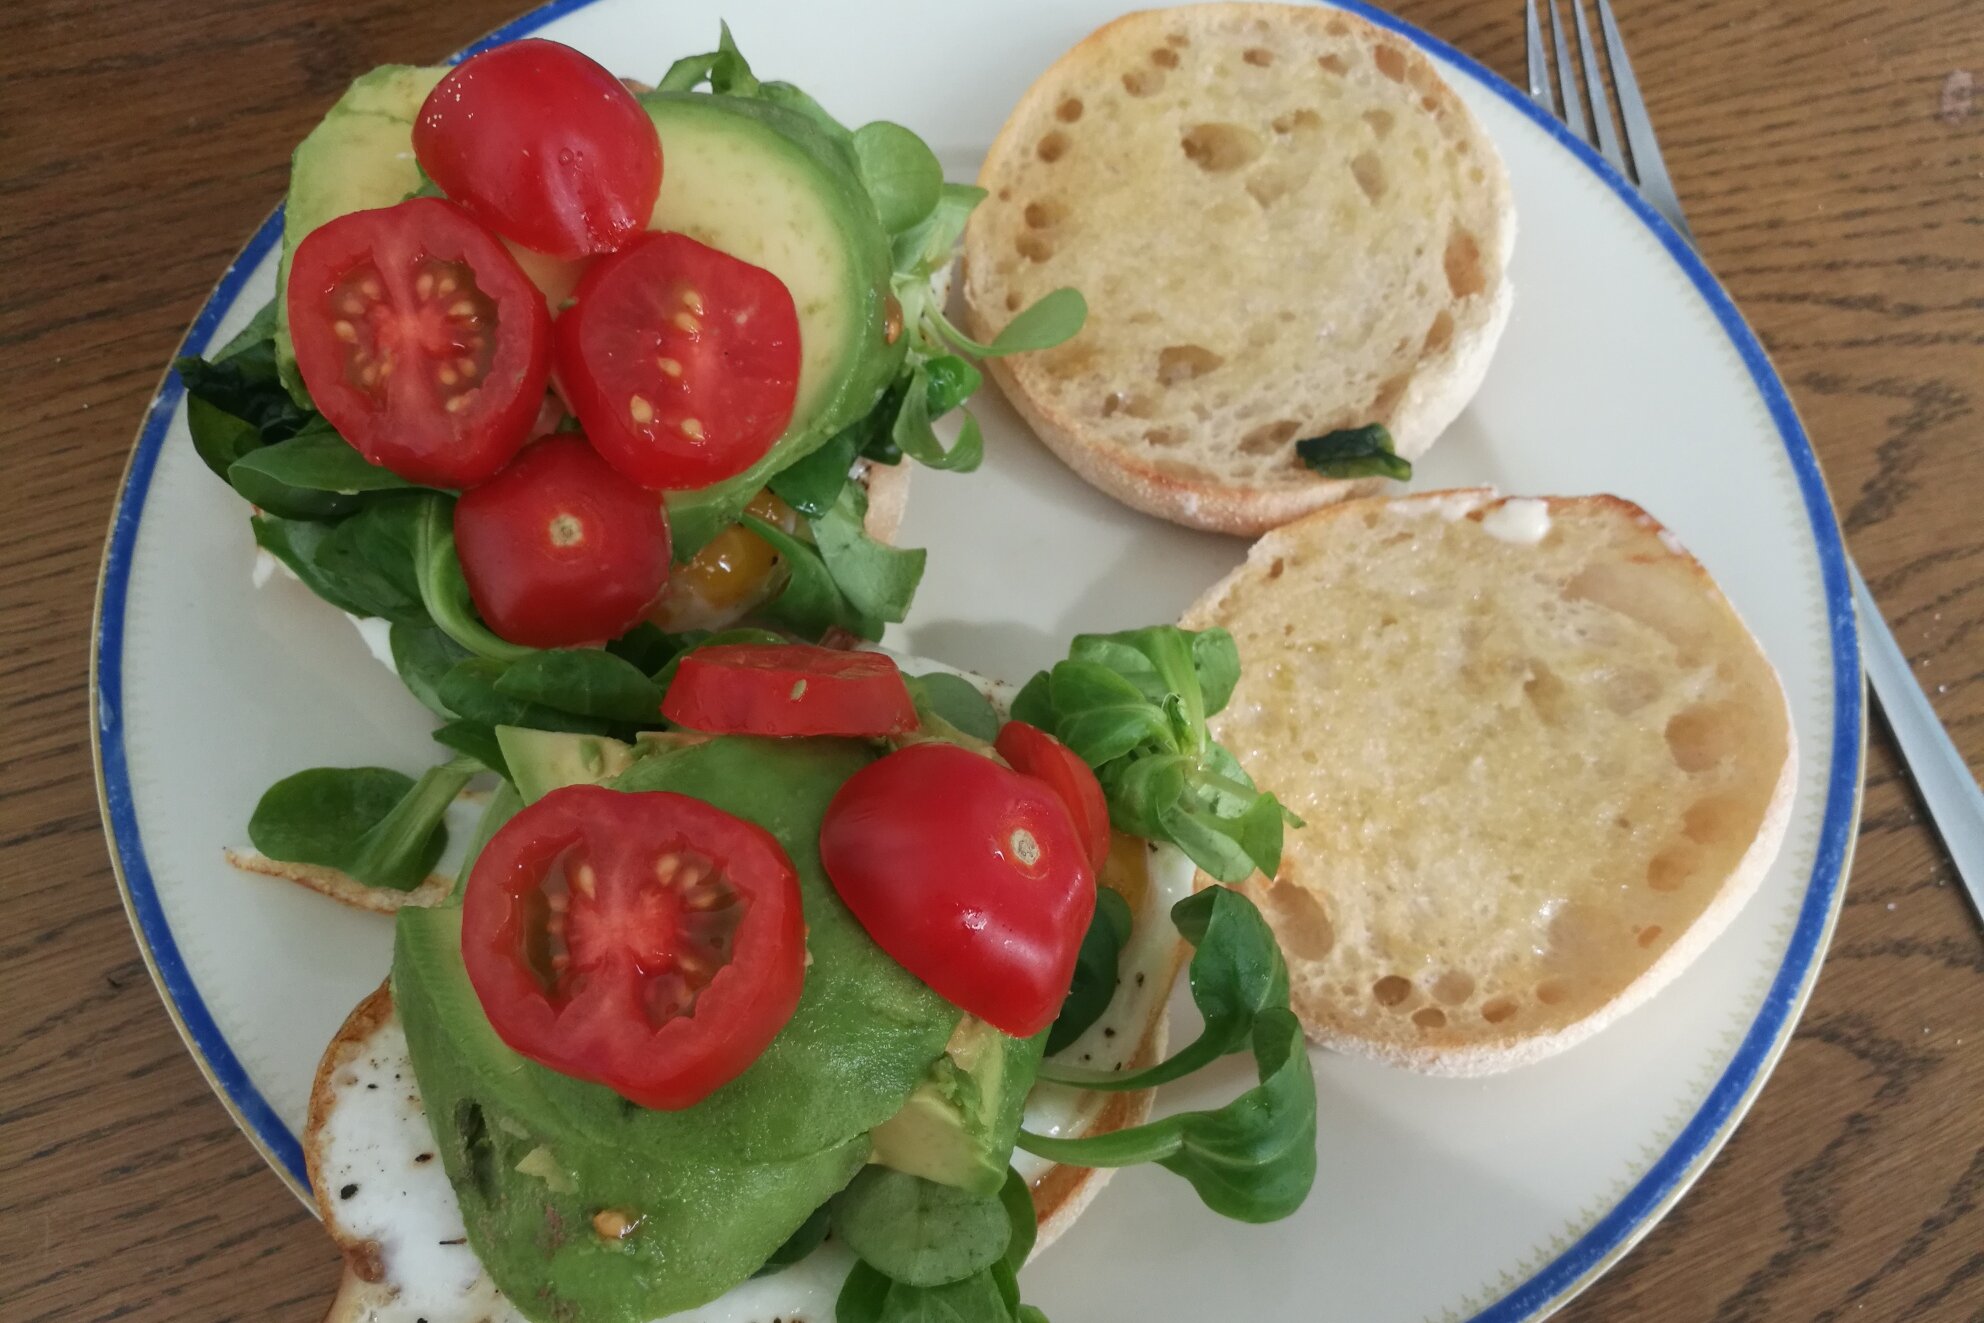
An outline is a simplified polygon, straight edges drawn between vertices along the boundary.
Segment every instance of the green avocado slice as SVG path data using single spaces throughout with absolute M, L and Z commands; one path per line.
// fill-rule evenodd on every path
M 636 1323 L 713 1300 L 747 1277 L 869 1159 L 870 1131 L 896 1113 L 944 1050 L 961 1016 L 877 948 L 835 895 L 819 864 L 816 842 L 824 809 L 842 782 L 874 756 L 854 741 L 721 738 L 638 761 L 615 783 L 619 789 L 686 793 L 759 824 L 780 840 L 799 874 L 812 962 L 799 1008 L 767 1052 L 743 1074 L 694 1107 L 674 1112 L 642 1110 L 604 1088 L 542 1068 L 507 1049 L 486 1020 L 461 962 L 458 909 L 402 910 L 398 925 L 392 986 L 421 1094 L 474 1249 L 499 1289 L 532 1319 Z M 593 1223 L 600 1214 L 633 1228 L 623 1239 L 602 1236 Z
M 869 196 L 837 147 L 807 117 L 767 101 L 696 93 L 652 93 L 642 97 L 663 145 L 664 179 L 649 228 L 679 232 L 773 272 L 791 292 L 799 315 L 802 365 L 792 419 L 783 435 L 757 463 L 735 478 L 667 497 L 675 555 L 685 559 L 736 518 L 745 504 L 771 475 L 791 465 L 870 410 L 899 370 L 908 346 L 905 336 L 887 334 L 892 263 L 889 239 Z
M 395 205 L 422 187 L 423 175 L 413 155 L 412 127 L 420 107 L 447 69 L 385 64 L 357 78 L 293 152 L 289 193 L 285 201 L 282 250 L 277 279 L 276 360 L 283 382 L 300 403 L 308 402 L 295 362 L 288 328 L 286 292 L 290 259 L 303 236 L 328 221 L 352 212 Z

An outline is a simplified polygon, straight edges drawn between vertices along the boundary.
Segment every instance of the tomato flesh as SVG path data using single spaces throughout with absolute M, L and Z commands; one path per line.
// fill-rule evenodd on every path
M 699 648 L 684 656 L 662 703 L 662 714 L 675 723 L 696 731 L 774 736 L 835 736 L 877 738 L 907 733 L 919 725 L 914 706 L 897 665 L 885 655 L 806 645 L 731 644 Z
M 655 205 L 663 170 L 661 146 L 652 120 L 617 78 L 580 52 L 556 42 L 529 38 L 484 51 L 457 66 L 430 92 L 416 119 L 412 140 L 419 164 L 445 193 L 500 234 L 540 253 L 566 259 L 613 250 L 644 229 Z
M 475 607 L 493 632 L 510 642 L 541 648 L 584 646 L 616 638 L 641 620 L 665 588 L 670 564 L 670 538 L 661 501 L 605 464 L 580 435 L 559 433 L 535 442 L 496 478 L 467 492 L 456 503 L 453 519 L 457 553 Z
M 1087 848 L 1087 856 L 1092 872 L 1099 877 L 1110 852 L 1111 837 L 1107 800 L 1092 770 L 1074 751 L 1044 731 L 1021 721 L 1007 721 L 996 736 L 995 749 L 1015 771 L 1044 782 L 1061 798 Z
M 679 234 L 657 233 L 636 240 L 591 266 L 556 325 L 556 367 L 559 386 L 600 453 L 633 481 L 658 491 L 696 488 L 736 475 L 761 458 L 785 429 L 796 401 L 800 362 L 800 333 L 794 300 L 778 276 Z
M 824 818 L 820 840 L 822 864 L 837 892 L 881 948 L 948 1001 L 1012 1036 L 1028 1037 L 1053 1022 L 1067 994 L 1079 948 L 1093 912 L 1096 886 L 1085 845 L 1060 798 L 1047 785 L 954 744 L 931 742 L 909 745 L 856 772 L 838 791 Z
M 774 1039 L 797 1007 L 805 969 L 804 927 L 797 875 L 777 841 L 757 826 L 694 799 L 667 792 L 624 793 L 582 784 L 556 790 L 519 812 L 492 837 L 471 871 L 464 898 L 462 949 L 469 978 L 496 1033 L 514 1050 L 559 1072 L 599 1082 L 644 1107 L 675 1110 L 692 1105 L 748 1067 Z
M 298 369 L 322 415 L 366 458 L 413 482 L 442 487 L 466 487 L 496 474 L 527 440 L 545 393 L 550 368 L 551 324 L 543 299 L 499 240 L 461 209 L 439 199 L 414 198 L 390 207 L 339 216 L 307 234 L 294 252 L 285 299 Z

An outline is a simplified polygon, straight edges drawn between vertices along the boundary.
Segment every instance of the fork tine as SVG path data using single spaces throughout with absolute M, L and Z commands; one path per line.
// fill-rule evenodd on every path
M 1567 125 L 1576 136 L 1589 144 L 1591 140 L 1590 128 L 1585 114 L 1584 99 L 1580 91 L 1565 39 L 1563 25 L 1557 6 L 1557 0 L 1543 0 L 1549 12 L 1556 59 L 1558 79 L 1563 105 L 1563 117 Z
M 1582 0 L 1570 0 L 1575 22 L 1578 46 L 1582 61 L 1589 103 L 1596 129 L 1597 142 L 1601 152 L 1614 167 L 1629 180 L 1633 178 L 1623 152 L 1613 120 L 1597 49 L 1588 28 Z
M 1692 243 L 1694 238 L 1681 212 L 1677 194 L 1662 158 L 1651 122 L 1609 0 L 1597 0 L 1598 12 L 1618 94 L 1621 116 L 1642 194 Z
M 1525 0 L 1528 85 L 1531 99 L 1555 116 L 1560 114 L 1557 98 L 1551 81 L 1537 7 L 1537 0 Z

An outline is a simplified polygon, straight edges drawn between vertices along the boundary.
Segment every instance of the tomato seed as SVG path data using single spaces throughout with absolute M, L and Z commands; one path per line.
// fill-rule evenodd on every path
M 672 378 L 678 378 L 682 375 L 683 369 L 682 364 L 677 360 L 667 357 L 659 357 L 657 361 L 657 366 L 662 373 Z
M 614 1241 L 625 1240 L 641 1222 L 640 1217 L 632 1217 L 622 1209 L 611 1208 L 598 1211 L 591 1220 L 597 1235 L 606 1240 Z
M 355 326 L 349 321 L 341 319 L 334 323 L 333 327 L 334 333 L 339 340 L 349 343 L 355 343 L 357 338 Z
M 581 863 L 572 872 L 573 883 L 579 892 L 589 898 L 595 897 L 598 878 L 593 868 L 588 864 Z
M 705 431 L 699 420 L 692 418 L 684 420 L 680 425 L 680 429 L 683 435 L 693 440 L 700 440 L 704 438 Z
M 672 886 L 681 862 L 680 857 L 671 853 L 660 856 L 656 861 L 655 870 L 657 879 L 663 886 Z
M 443 365 L 437 370 L 437 378 L 441 385 L 452 387 L 460 381 L 459 375 L 451 366 Z
M 699 293 L 692 289 L 683 291 L 682 302 L 690 312 L 699 316 L 705 312 L 705 306 Z
M 651 405 L 643 396 L 635 395 L 630 398 L 629 413 L 634 422 L 641 425 L 645 425 L 652 422 L 654 418 L 654 411 Z
M 423 273 L 417 278 L 415 287 L 418 298 L 425 300 L 431 297 L 434 289 L 434 277 L 429 273 Z
M 679 329 L 692 335 L 697 334 L 701 331 L 701 323 L 696 317 L 687 312 L 680 312 L 673 319 L 674 325 Z

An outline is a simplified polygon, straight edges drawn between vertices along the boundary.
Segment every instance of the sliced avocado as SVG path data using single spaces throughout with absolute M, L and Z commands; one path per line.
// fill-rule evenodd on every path
M 616 776 L 628 768 L 636 756 L 635 747 L 609 737 L 499 726 L 495 734 L 513 781 L 525 804 L 534 802 L 555 789 L 574 784 L 596 784 Z
M 974 1018 L 960 1020 L 944 1056 L 936 1060 L 897 1114 L 871 1132 L 871 1162 L 933 1181 L 982 1194 L 996 1194 L 1004 1182 L 1025 1100 L 1034 1082 L 1044 1047 L 1044 1035 L 1015 1039 Z
M 891 260 L 889 241 L 872 202 L 843 155 L 813 123 L 798 113 L 764 101 L 691 93 L 653 93 L 640 98 L 656 125 L 664 152 L 663 184 L 649 227 L 680 232 L 775 273 L 791 292 L 799 314 L 802 362 L 794 414 L 785 432 L 762 459 L 743 474 L 695 491 L 669 493 L 668 504 L 676 556 L 686 558 L 732 521 L 771 474 L 788 466 L 871 409 L 902 364 L 907 337 L 888 342 Z
M 293 152 L 289 192 L 284 207 L 283 245 L 277 280 L 277 325 L 275 340 L 278 369 L 286 386 L 299 402 L 308 403 L 295 363 L 287 324 L 286 291 L 290 260 L 303 235 L 328 221 L 352 212 L 397 204 L 423 186 L 423 177 L 413 155 L 412 127 L 422 102 L 447 72 L 446 68 L 385 65 L 360 76 Z
M 494 1033 L 462 964 L 459 907 L 401 911 L 392 983 L 419 1089 L 476 1254 L 503 1293 L 530 1319 L 638 1323 L 713 1300 L 752 1274 L 867 1161 L 870 1131 L 898 1111 L 952 1036 L 960 1015 L 877 948 L 838 899 L 818 862 L 817 839 L 826 807 L 844 781 L 874 756 L 853 741 L 720 738 L 639 759 L 616 782 L 624 790 L 667 790 L 697 797 L 759 825 L 780 841 L 799 877 L 811 961 L 798 1009 L 769 1049 L 744 1073 L 691 1108 L 667 1112 L 638 1108 L 605 1088 L 540 1067 L 516 1054 Z

